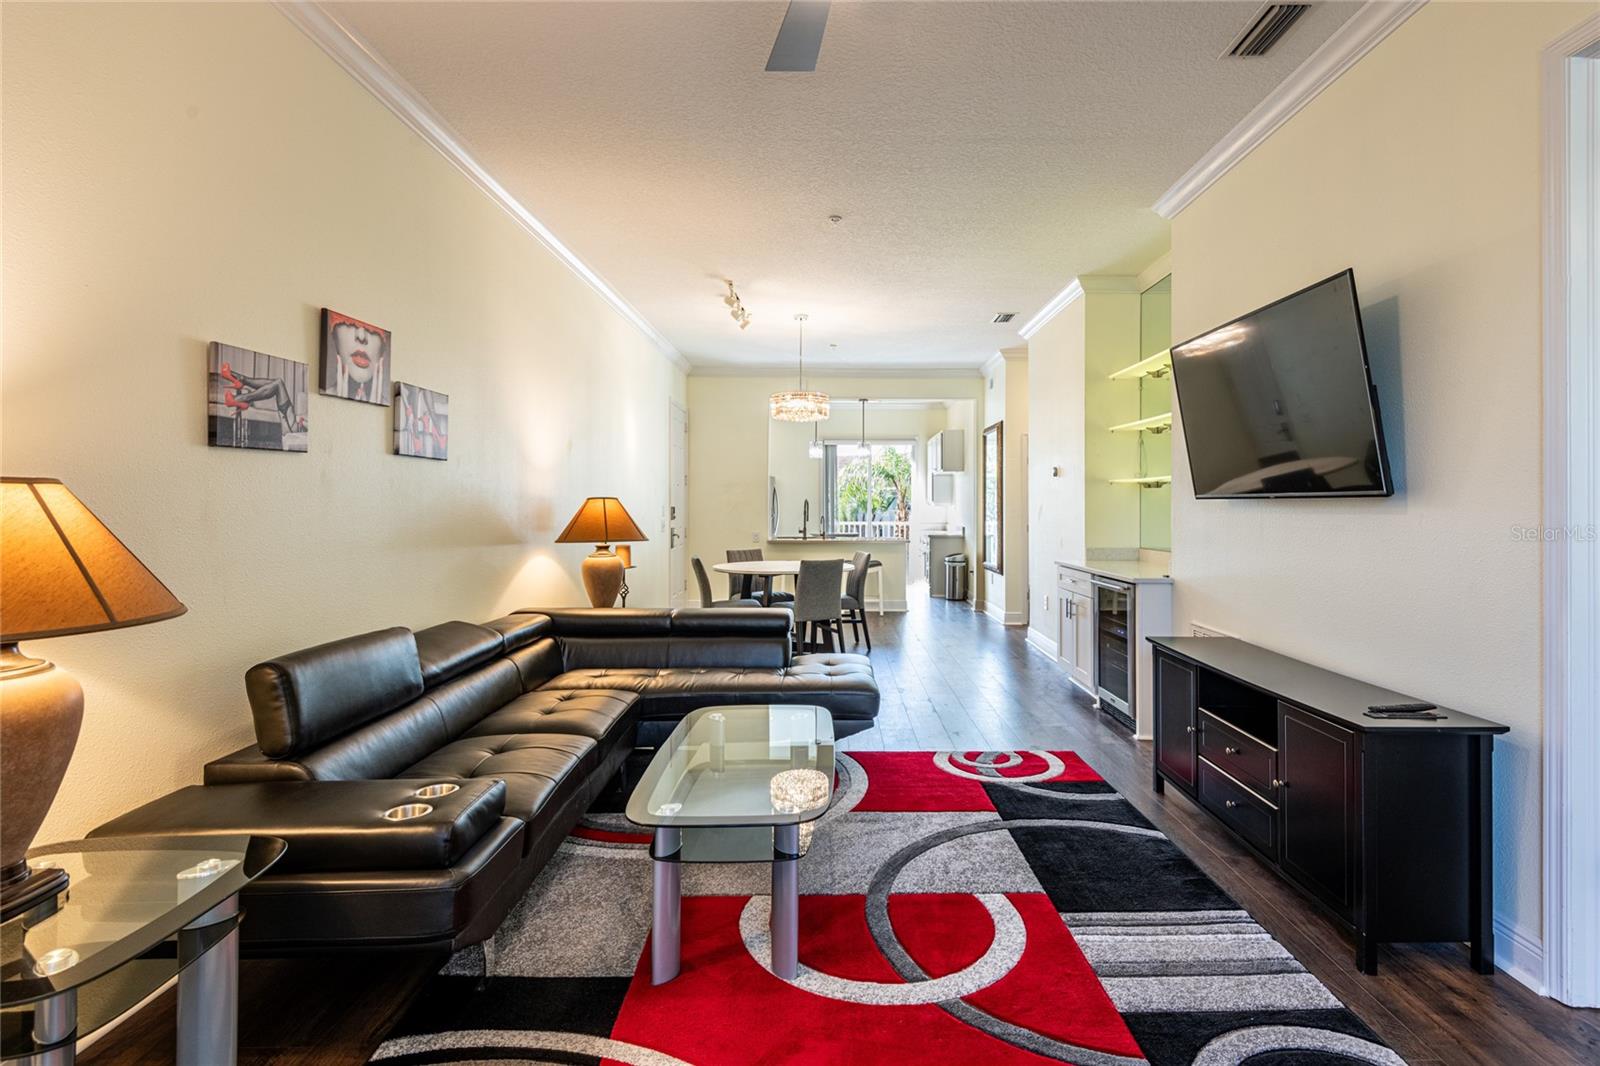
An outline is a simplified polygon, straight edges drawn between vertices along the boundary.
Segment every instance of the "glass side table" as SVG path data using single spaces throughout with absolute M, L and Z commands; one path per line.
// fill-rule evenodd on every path
M 177 1063 L 181 1066 L 230 1066 L 236 1061 L 239 891 L 274 864 L 286 849 L 285 841 L 272 837 L 239 835 L 207 837 L 113 837 L 42 846 L 28 853 L 34 867 L 56 865 L 70 874 L 70 886 L 63 894 L 0 926 L 0 1059 L 36 1066 L 72 1066 L 77 1041 L 129 1010 L 175 975 L 178 979 Z
M 829 710 L 811 705 L 733 705 L 702 708 L 686 715 L 656 752 L 625 807 L 628 819 L 653 832 L 652 983 L 660 985 L 675 978 L 680 968 L 681 862 L 767 862 L 772 866 L 771 922 L 773 972 L 790 981 L 798 975 L 798 862 L 808 849 L 811 823 L 826 813 L 831 803 L 835 767 L 833 724 Z

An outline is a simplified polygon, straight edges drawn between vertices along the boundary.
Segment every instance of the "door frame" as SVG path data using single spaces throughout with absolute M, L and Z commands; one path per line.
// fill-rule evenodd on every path
M 1600 780 L 1592 771 L 1600 750 L 1600 668 L 1587 650 L 1600 646 L 1600 566 L 1595 549 L 1600 503 L 1592 488 L 1600 477 L 1600 370 L 1600 239 L 1595 238 L 1600 197 L 1579 201 L 1578 189 L 1595 188 L 1600 169 L 1600 134 L 1574 135 L 1575 129 L 1593 130 L 1600 115 L 1582 116 L 1572 104 L 1585 89 L 1591 108 L 1600 71 L 1600 15 L 1587 19 L 1548 45 L 1542 54 L 1544 169 L 1543 357 L 1544 397 L 1544 509 L 1541 536 L 1544 578 L 1544 756 L 1542 992 L 1573 1006 L 1600 1006 L 1600 835 Z
M 666 513 L 669 543 L 667 565 L 668 605 L 675 608 L 688 605 L 690 600 L 688 581 L 690 568 L 688 541 L 689 483 L 689 415 L 687 407 L 674 399 L 669 399 L 667 427 L 667 468 Z M 680 415 L 683 427 L 682 472 L 684 488 L 681 514 L 675 513 L 673 501 L 675 474 L 673 458 L 675 454 L 675 423 Z M 673 554 L 681 546 L 681 567 L 674 567 L 678 557 Z M 694 598 L 693 605 L 698 606 L 699 598 Z M 674 530 L 677 538 L 674 544 Z

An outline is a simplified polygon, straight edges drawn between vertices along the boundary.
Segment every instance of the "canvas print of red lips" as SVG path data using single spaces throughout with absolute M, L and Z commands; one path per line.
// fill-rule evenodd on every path
M 386 406 L 391 404 L 390 331 L 325 308 L 322 312 L 321 375 L 320 390 L 322 394 Z

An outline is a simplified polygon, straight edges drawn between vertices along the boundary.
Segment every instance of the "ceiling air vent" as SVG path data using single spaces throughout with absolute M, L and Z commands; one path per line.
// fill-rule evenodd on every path
M 1288 30 L 1310 7 L 1310 3 L 1268 3 L 1259 11 L 1245 30 L 1233 43 L 1225 54 L 1234 57 L 1256 57 L 1264 55 L 1279 41 Z
M 1016 313 L 1012 312 L 997 313 L 991 321 L 996 324 L 1008 323 L 1014 319 Z

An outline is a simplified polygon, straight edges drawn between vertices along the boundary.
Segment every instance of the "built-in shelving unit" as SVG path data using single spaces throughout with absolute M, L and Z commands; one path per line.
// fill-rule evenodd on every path
M 1171 411 L 1156 415 L 1108 427 L 1108 432 L 1145 432 L 1160 433 L 1170 429 L 1172 421 Z
M 1121 478 L 1110 479 L 1110 484 L 1119 484 L 1136 485 L 1148 488 L 1169 485 L 1172 481 L 1170 474 L 1161 476 Z
M 1170 349 L 1166 349 L 1108 375 L 1111 380 L 1128 380 L 1146 377 L 1161 377 L 1170 372 L 1171 364 Z

